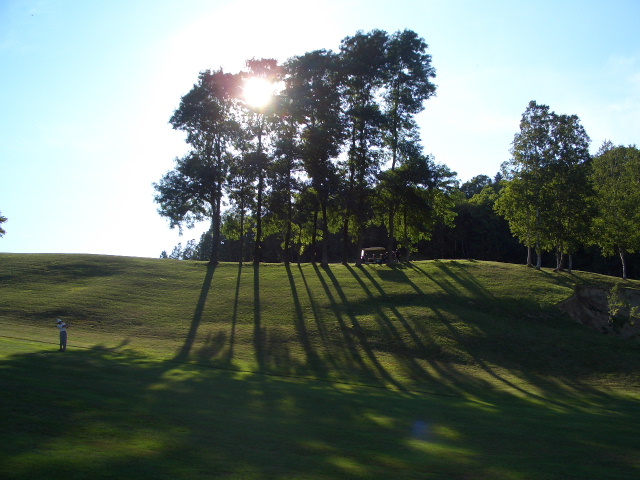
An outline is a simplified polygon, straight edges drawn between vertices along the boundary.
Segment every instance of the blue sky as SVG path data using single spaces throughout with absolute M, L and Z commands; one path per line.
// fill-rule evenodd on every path
M 382 29 L 390 32 L 411 28 L 427 41 L 436 71 L 437 97 L 429 100 L 419 118 L 425 150 L 455 171 L 462 182 L 478 174 L 495 175 L 506 159 L 521 116 L 530 100 L 549 105 L 556 113 L 577 114 L 591 139 L 593 153 L 606 138 L 617 144 L 640 144 L 640 0 L 473 1 L 451 0 L 390 1 L 210 0 L 0 0 L 0 212 L 9 219 L 0 246 L 1 252 L 90 253 L 153 257 L 201 234 L 201 228 L 179 237 L 157 213 L 152 186 L 186 150 L 182 135 L 167 124 L 182 95 L 188 92 L 202 69 L 222 67 L 231 73 L 241 69 L 246 59 L 265 57 L 283 59 L 319 48 L 337 49 L 341 39 L 360 30 Z

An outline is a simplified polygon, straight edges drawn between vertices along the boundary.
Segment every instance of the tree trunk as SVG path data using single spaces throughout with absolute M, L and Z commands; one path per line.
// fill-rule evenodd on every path
M 347 207 L 347 211 L 345 213 L 342 230 L 343 241 L 342 264 L 347 266 L 348 262 L 348 256 L 349 236 L 348 232 L 349 228 L 349 212 Z
M 569 254 L 568 257 L 568 273 L 570 274 L 572 273 L 573 263 L 573 258 L 572 254 Z
M 317 204 L 314 213 L 314 217 L 311 244 L 311 261 L 314 265 L 316 263 L 317 247 L 317 241 L 318 219 L 318 207 Z
M 329 233 L 328 229 L 327 208 L 325 203 L 323 202 L 321 206 L 322 210 L 322 229 L 323 235 L 321 247 L 321 267 L 328 267 L 328 241 Z
M 299 227 L 298 234 L 297 249 L 297 264 L 299 268 L 301 265 L 301 260 L 302 240 L 302 232 L 303 228 L 301 224 Z
M 536 252 L 537 257 L 536 266 L 535 268 L 538 270 L 542 269 L 541 268 L 541 262 L 542 264 L 541 258 L 542 256 L 540 252 Z
M 290 194 L 287 207 L 287 213 L 285 233 L 284 244 L 284 264 L 289 265 L 291 261 L 291 249 L 292 225 L 292 204 Z
M 389 218 L 389 227 L 387 249 L 387 265 L 392 266 L 395 262 L 395 256 L 393 253 L 394 249 L 395 233 L 395 209 L 393 205 L 390 205 Z
M 393 254 L 395 237 L 395 205 L 392 198 L 389 205 L 389 224 L 388 231 L 387 254 L 387 265 L 390 266 L 395 263 L 395 255 Z M 398 102 L 394 101 L 392 130 L 392 159 L 391 172 L 395 171 L 396 161 L 397 163 L 398 141 Z M 395 84 L 394 89 L 396 93 L 395 98 L 399 98 L 399 88 Z
M 258 137 L 257 159 L 258 165 L 258 186 L 256 212 L 256 232 L 254 250 L 254 265 L 258 266 L 260 262 L 262 229 L 262 201 L 264 185 L 264 165 L 262 151 L 262 126 L 261 122 L 259 126 Z M 261 117 L 259 121 L 263 120 Z
M 211 251 L 210 258 L 210 264 L 217 266 L 219 257 L 220 235 L 221 207 L 221 195 L 216 195 L 216 197 L 213 201 L 213 210 L 214 210 L 211 223 L 212 241 Z
M 285 232 L 284 245 L 284 264 L 289 266 L 291 259 L 291 246 L 290 248 L 291 240 L 291 222 L 288 220 Z
M 622 278 L 627 281 L 627 269 L 626 258 L 626 254 L 625 250 L 621 247 L 619 247 L 619 252 L 621 260 L 622 266 L 622 272 L 623 270 Z
M 406 209 L 403 213 L 403 222 L 404 230 L 403 234 L 404 238 L 405 258 L 405 262 L 409 263 L 410 259 L 410 250 L 408 233 L 407 220 L 406 216 L 407 218 Z
M 239 265 L 242 266 L 244 257 L 244 221 L 245 217 L 244 213 L 244 209 L 245 208 L 241 209 L 240 222 L 240 252 Z
M 563 254 L 561 250 L 557 248 L 556 253 L 556 272 L 562 272 L 563 270 Z

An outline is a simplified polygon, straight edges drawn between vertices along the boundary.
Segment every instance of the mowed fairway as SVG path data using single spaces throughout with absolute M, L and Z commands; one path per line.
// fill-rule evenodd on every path
M 554 305 L 572 295 L 575 283 L 614 284 L 618 279 L 580 272 L 559 274 L 516 265 L 467 261 L 425 261 L 396 267 L 331 265 L 327 270 L 310 264 L 245 266 L 101 256 L 0 254 L 0 443 L 0 478 L 137 478 L 358 479 L 407 478 L 550 479 L 585 478 L 634 479 L 640 477 L 640 343 L 601 335 L 568 319 Z M 57 353 L 57 316 L 70 323 L 68 352 Z

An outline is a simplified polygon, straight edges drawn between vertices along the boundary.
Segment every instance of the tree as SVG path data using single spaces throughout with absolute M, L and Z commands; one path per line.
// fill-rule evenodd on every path
M 2 228 L 2 224 L 6 222 L 7 222 L 7 218 L 2 215 L 0 211 L 0 237 L 4 236 L 6 233 L 6 231 Z
M 289 101 L 289 112 L 298 126 L 299 145 L 298 151 L 303 163 L 304 169 L 312 187 L 310 191 L 317 196 L 317 203 L 320 209 L 322 238 L 321 263 L 325 267 L 328 263 L 327 240 L 329 236 L 328 202 L 337 189 L 337 174 L 333 159 L 339 154 L 344 135 L 341 113 L 340 93 L 338 88 L 337 57 L 332 51 L 318 50 L 291 59 L 286 63 L 285 92 Z
M 250 218 L 250 212 L 255 209 L 255 199 L 256 187 L 254 183 L 256 176 L 255 171 L 258 163 L 254 161 L 255 152 L 251 152 L 234 156 L 230 164 L 229 184 L 229 198 L 232 208 L 225 212 L 222 223 L 223 232 L 227 238 L 240 241 L 239 260 L 240 265 L 244 260 L 244 251 L 245 237 L 248 230 L 247 226 L 248 220 L 254 220 Z
M 244 104 L 246 114 L 245 133 L 245 151 L 256 153 L 252 157 L 254 161 L 257 178 L 255 213 L 256 223 L 254 251 L 254 265 L 260 264 L 262 234 L 263 200 L 265 193 L 265 177 L 269 166 L 270 158 L 267 152 L 267 147 L 265 140 L 278 117 L 276 106 L 273 102 L 267 102 L 263 104 L 252 104 L 246 98 Z M 275 85 L 280 79 L 282 75 L 282 70 L 275 59 L 253 59 L 246 62 L 248 71 L 243 74 L 245 82 L 249 79 L 259 79 L 268 84 Z
M 640 251 L 640 189 L 640 151 L 634 146 L 622 146 L 614 147 L 610 142 L 606 142 L 592 161 L 590 177 L 595 191 L 594 201 L 597 214 L 593 222 L 593 237 L 592 242 L 600 246 L 604 255 L 609 256 L 619 254 L 622 265 L 622 279 L 628 279 L 626 253 Z
M 218 251 L 220 243 L 220 224 L 223 189 L 228 169 L 229 151 L 239 139 L 239 125 L 234 115 L 240 86 L 239 76 L 225 73 L 221 70 L 213 72 L 208 70 L 200 73 L 198 82 L 182 99 L 179 107 L 170 119 L 173 128 L 187 132 L 186 142 L 191 146 L 191 151 L 180 159 L 176 159 L 176 168 L 165 175 L 154 187 L 156 191 L 155 201 L 160 204 L 159 213 L 170 219 L 170 228 L 186 226 L 191 228 L 195 221 L 210 220 L 213 239 L 210 260 L 213 264 L 218 262 Z
M 589 160 L 588 148 L 590 140 L 576 115 L 558 115 L 551 111 L 548 106 L 531 101 L 523 115 L 520 124 L 520 131 L 515 135 L 511 150 L 512 158 L 503 168 L 506 177 L 510 179 L 495 205 L 496 211 L 506 218 L 512 231 L 528 249 L 527 265 L 532 265 L 532 247 L 537 253 L 536 268 L 541 268 L 541 252 L 555 249 L 557 253 L 557 270 L 562 269 L 562 259 L 564 254 L 572 252 L 577 246 L 588 219 L 583 203 L 588 193 L 584 166 Z
M 500 194 L 494 205 L 495 211 L 507 220 L 512 234 L 519 239 L 522 244 L 527 247 L 527 259 L 526 264 L 533 267 L 533 261 L 532 254 L 535 247 L 538 254 L 538 268 L 540 268 L 541 261 L 539 247 L 539 207 L 531 202 L 531 197 L 536 194 L 532 191 L 531 186 L 524 180 L 520 178 L 514 178 L 509 181 L 504 181 L 504 185 L 500 192 Z
M 591 195 L 587 172 L 589 162 L 591 158 L 589 151 L 590 140 L 576 115 L 554 115 L 551 127 L 551 152 L 554 158 L 549 168 L 552 169 L 551 187 L 549 192 L 552 196 L 552 216 L 549 229 L 550 241 L 555 247 L 556 253 L 556 271 L 564 270 L 563 259 L 565 255 L 569 255 L 569 270 L 572 270 L 572 254 L 587 238 L 586 234 L 589 230 L 592 216 L 589 199 Z
M 318 196 L 313 190 L 308 183 L 301 185 L 300 191 L 296 193 L 294 200 L 293 218 L 292 219 L 294 227 L 293 240 L 297 254 L 297 260 L 300 265 L 303 256 L 307 251 L 307 247 L 312 246 L 311 260 L 315 262 L 315 253 L 312 248 L 315 247 L 315 239 L 317 231 Z
M 362 249 L 362 232 L 370 219 L 371 211 L 367 202 L 371 196 L 375 178 L 379 171 L 381 162 L 382 132 L 385 117 L 377 100 L 386 79 L 387 71 L 387 58 L 386 51 L 388 36 L 386 32 L 379 30 L 374 30 L 369 33 L 358 32 L 355 36 L 342 39 L 340 48 L 341 78 L 342 94 L 349 138 L 349 144 L 344 168 L 345 174 L 343 229 L 344 246 L 343 251 L 343 263 L 347 262 L 348 243 L 351 236 L 355 237 L 358 250 Z M 359 255 L 355 264 L 360 265 Z
M 286 115 L 276 129 L 276 136 L 274 144 L 274 158 L 268 176 L 268 182 L 270 186 L 270 193 L 267 199 L 267 234 L 272 233 L 282 238 L 283 260 L 286 265 L 290 264 L 292 251 L 293 219 L 294 197 L 301 187 L 303 182 L 299 179 L 299 174 L 302 169 L 300 158 L 300 149 L 296 141 L 297 125 L 291 116 Z
M 482 192 L 485 187 L 492 185 L 491 179 L 486 175 L 479 175 L 474 177 L 468 181 L 462 184 L 460 188 L 466 199 L 471 199 L 476 195 Z
M 430 240 L 435 224 L 440 221 L 448 225 L 453 225 L 455 214 L 453 210 L 454 204 L 451 195 L 456 186 L 455 173 L 450 171 L 446 166 L 436 164 L 430 156 L 417 155 L 409 158 L 394 170 L 389 169 L 380 175 L 380 189 L 386 194 L 394 195 L 398 202 L 398 213 L 395 217 L 395 227 L 401 234 L 400 249 L 405 252 L 405 261 L 409 261 L 409 255 L 419 240 Z M 388 211 L 382 206 L 383 211 Z M 380 198 L 385 199 L 383 194 Z
M 500 181 L 499 177 L 493 181 L 487 175 L 480 175 L 464 183 L 460 188 L 461 197 L 458 201 L 454 209 L 457 215 L 455 221 L 455 229 L 451 232 L 447 241 L 450 247 L 450 254 L 457 258 L 470 258 L 482 260 L 493 260 L 511 262 L 520 251 L 519 245 L 511 233 L 508 222 L 494 211 L 494 205 L 503 186 Z M 485 184 L 478 192 L 478 186 Z M 476 192 L 469 198 L 470 192 Z
M 435 94 L 436 87 L 430 80 L 435 77 L 435 71 L 431 63 L 431 56 L 426 53 L 428 46 L 424 40 L 411 30 L 405 30 L 394 33 L 388 40 L 386 49 L 387 59 L 387 71 L 386 86 L 384 94 L 384 112 L 386 119 L 384 133 L 384 144 L 388 147 L 391 159 L 391 171 L 395 169 L 397 164 L 403 157 L 402 153 L 407 150 L 407 146 L 418 141 L 418 128 L 414 117 L 424 109 L 424 101 Z M 395 199 L 391 197 L 388 204 L 388 252 L 393 250 L 395 240 L 394 219 L 397 206 Z M 389 254 L 387 263 L 393 263 L 393 258 Z
M 550 126 L 552 119 L 552 113 L 547 105 L 538 105 L 535 101 L 531 101 L 522 116 L 519 132 L 515 134 L 511 150 L 512 158 L 504 167 L 506 177 L 513 179 L 503 190 L 501 196 L 495 204 L 497 211 L 507 219 L 513 232 L 528 249 L 527 265 L 532 265 L 531 251 L 534 247 L 537 255 L 536 268 L 541 268 L 541 253 L 548 245 L 544 245 L 546 222 L 547 218 L 545 214 L 549 208 L 549 195 L 547 195 L 549 179 L 550 145 Z

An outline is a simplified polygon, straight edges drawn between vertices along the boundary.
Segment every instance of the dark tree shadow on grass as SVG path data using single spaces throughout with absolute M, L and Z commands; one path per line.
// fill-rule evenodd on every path
M 227 355 L 227 361 L 229 364 L 233 361 L 235 344 L 236 329 L 238 321 L 238 309 L 240 297 L 240 289 L 242 274 L 243 265 L 239 262 L 236 284 L 233 308 L 232 316 L 231 321 L 231 329 L 229 341 L 229 347 Z
M 189 357 L 202 320 L 202 316 L 206 305 L 207 298 L 209 294 L 214 273 L 217 266 L 216 264 L 208 264 L 205 276 L 199 297 L 185 342 L 177 354 L 175 359 L 179 361 L 186 361 Z
M 327 374 L 327 369 L 311 342 L 309 337 L 309 333 L 306 324 L 306 319 L 301 304 L 299 295 L 293 273 L 289 264 L 286 264 L 285 266 L 291 291 L 291 295 L 294 305 L 295 312 L 294 321 L 296 330 L 299 340 L 302 345 L 306 355 L 306 362 L 308 366 L 318 378 L 326 378 Z
M 260 265 L 256 263 L 253 267 L 254 277 L 254 300 L 253 304 L 254 312 L 254 325 L 253 342 L 256 360 L 257 360 L 259 371 L 264 372 L 266 368 L 265 346 L 266 336 L 266 331 L 262 328 L 261 323 L 260 280 Z
M 590 412 L 579 409 L 555 409 L 513 396 L 500 402 L 480 396 L 476 402 L 463 398 L 411 394 L 364 387 L 338 388 L 327 382 L 288 380 L 261 374 L 245 374 L 240 378 L 233 372 L 190 364 L 124 355 L 115 349 L 96 347 L 63 355 L 41 352 L 15 355 L 1 359 L 0 411 L 4 412 L 0 432 L 3 454 L 0 458 L 0 477 L 6 480 L 88 478 L 186 479 L 201 478 L 339 478 L 344 479 L 413 478 L 482 479 L 543 478 L 551 480 L 570 478 L 636 478 L 640 456 L 634 421 L 640 404 L 638 398 L 610 397 L 608 406 Z
M 400 390 L 406 390 L 407 387 L 397 380 L 380 361 L 377 356 L 375 351 L 368 338 L 366 332 L 358 320 L 350 303 L 341 286 L 330 267 L 322 269 L 324 273 L 330 280 L 332 285 L 340 300 L 339 306 L 334 296 L 330 294 L 330 290 L 318 267 L 314 265 L 315 270 L 325 289 L 333 305 L 336 312 L 341 310 L 346 312 L 350 322 L 348 326 L 340 319 L 341 326 L 345 336 L 350 345 L 350 349 L 361 365 L 365 365 L 364 359 L 361 357 L 357 347 L 363 351 L 367 360 L 373 367 L 373 373 L 381 379 L 384 384 L 390 385 Z M 357 346 L 354 340 L 357 339 Z

